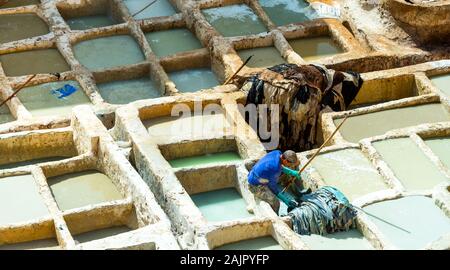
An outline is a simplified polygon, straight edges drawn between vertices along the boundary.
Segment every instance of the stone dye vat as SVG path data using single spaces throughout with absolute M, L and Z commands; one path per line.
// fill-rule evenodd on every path
M 437 167 L 428 159 L 420 148 L 409 138 L 400 138 L 398 139 L 392 139 L 374 142 L 373 145 L 380 154 L 382 158 L 392 170 L 397 178 L 401 181 L 404 187 L 408 190 L 418 190 L 431 189 L 438 184 L 448 180 L 443 173 L 439 171 Z
M 9 15 L 0 15 L 0 43 L 4 43 L 39 36 L 49 33 L 49 30 L 47 25 L 40 17 L 35 14 L 13 14 Z
M 58 250 L 60 249 L 59 244 L 56 239 L 46 239 L 42 240 L 38 240 L 27 242 L 12 244 L 0 245 L 0 250 Z
M 447 96 L 450 98 L 450 74 L 444 74 L 446 75 L 442 75 L 436 76 L 431 78 L 432 83 L 439 89 Z
M 52 192 L 58 205 L 62 211 L 81 207 L 93 204 L 97 204 L 115 200 L 123 199 L 123 196 L 119 192 L 117 188 L 107 176 L 97 171 L 91 171 L 67 174 L 60 176 L 49 178 L 48 181 Z
M 137 100 L 146 99 L 156 98 L 162 96 L 157 86 L 153 81 L 148 78 L 139 78 L 128 80 L 114 81 L 98 84 L 97 86 L 99 90 L 100 94 L 105 101 L 111 104 L 126 104 Z
M 251 59 L 247 64 L 248 67 L 259 68 L 270 67 L 287 62 L 281 56 L 279 51 L 274 47 L 263 47 L 261 48 L 256 48 L 241 50 L 237 51 L 242 61 L 246 61 L 248 57 L 254 55 Z
M 312 9 L 307 7 L 310 5 L 306 1 L 300 0 L 258 0 L 263 9 L 275 25 L 279 26 L 294 23 L 304 22 L 310 19 L 307 17 L 313 15 Z
M 364 207 L 364 210 L 371 214 L 383 219 L 393 224 L 398 227 L 390 225 L 375 218 L 369 217 L 381 231 L 390 242 L 400 249 L 419 249 L 423 248 L 429 243 L 438 239 L 444 235 L 450 233 L 450 220 L 435 204 L 431 198 L 420 196 L 412 196 L 399 199 L 380 202 Z
M 37 49 L 35 50 L 25 51 L 6 54 L 0 55 L 0 60 L 2 64 L 4 70 L 7 76 L 19 76 L 40 73 L 51 73 L 68 71 L 70 68 L 62 56 L 57 49 Z
M 214 249 L 217 250 L 283 250 L 283 248 L 270 236 L 265 236 L 267 237 L 263 237 L 247 240 L 245 240 L 237 242 L 224 245 Z
M 171 5 L 169 0 L 158 0 L 148 8 L 138 14 L 133 18 L 137 19 L 137 20 L 163 16 L 170 16 L 176 14 L 176 9 Z M 131 16 L 143 9 L 147 5 L 154 1 L 148 0 L 143 1 L 141 0 L 124 0 L 124 3 L 128 9 Z
M 73 108 L 78 105 L 90 105 L 91 103 L 89 99 L 77 81 L 59 81 L 57 82 L 45 83 L 43 84 L 27 87 L 20 91 L 17 96 L 26 108 L 34 116 L 70 116 Z M 72 94 L 66 97 L 58 98 L 59 94 L 52 94 L 52 90 L 56 90 L 65 86 L 67 84 L 78 89 Z
M 0 6 L 0 9 L 17 7 L 21 6 L 32 5 L 36 5 L 40 4 L 40 1 L 38 0 L 11 0 Z
M 330 234 L 323 236 L 314 234 L 310 235 L 302 235 L 300 236 L 302 240 L 310 249 L 317 250 L 372 250 L 373 248 L 369 242 L 359 231 L 355 229 L 350 230 L 345 232 L 338 232 Z
M 195 36 L 192 32 L 185 28 L 181 28 L 179 29 L 173 29 L 161 31 L 146 33 L 145 36 L 152 50 L 157 56 L 162 57 L 182 52 L 203 48 L 200 42 Z
M 28 174 L 29 175 L 9 176 L 0 178 L 0 226 L 17 223 L 29 222 L 33 220 L 43 218 L 49 214 L 48 210 L 39 192 L 38 186 L 32 175 Z
M 232 151 L 228 151 L 230 152 L 215 153 L 198 156 L 188 157 L 171 160 L 169 160 L 170 165 L 174 168 L 184 168 L 204 165 L 209 164 L 216 164 L 220 163 L 229 162 L 240 161 L 241 159 L 238 153 Z
M 440 137 L 436 138 L 430 138 L 425 140 L 425 143 L 430 147 L 433 152 L 442 162 L 446 167 L 450 169 L 450 137 Z
M 209 23 L 221 34 L 225 37 L 238 36 L 242 36 L 262 33 L 267 31 L 267 29 L 259 18 L 247 5 L 243 4 L 233 5 L 223 7 L 213 8 L 202 10 L 203 14 Z
M 317 60 L 321 58 L 332 56 L 343 52 L 341 48 L 336 44 L 334 42 L 331 37 L 317 37 L 313 38 L 304 38 L 288 41 L 294 51 L 302 57 L 306 61 L 312 61 Z
M 129 35 L 118 35 L 116 36 L 102 37 L 79 42 L 73 46 L 75 57 L 79 60 L 82 65 L 91 70 L 100 70 L 120 66 L 134 64 L 145 60 L 144 56 L 137 42 Z
M 216 114 L 195 115 L 187 116 L 169 116 L 153 118 L 143 121 L 144 126 L 148 129 L 149 134 L 157 141 L 162 142 L 173 139 L 181 139 L 186 140 L 210 136 L 212 134 L 224 134 L 226 129 L 230 127 L 230 125 L 227 121 L 223 113 Z
M 336 187 L 344 193 L 348 198 L 352 200 L 364 195 L 389 188 L 386 184 L 381 176 L 368 159 L 359 149 L 347 149 L 343 150 L 335 151 L 319 155 L 313 160 L 312 165 L 322 177 L 323 181 L 328 185 Z
M 346 122 L 341 128 L 340 131 L 343 137 L 348 141 L 355 143 L 364 138 L 380 135 L 382 135 L 391 130 L 403 128 L 428 123 L 450 121 L 450 114 L 441 104 L 435 103 L 421 105 L 404 107 L 368 113 L 349 117 Z M 337 126 L 344 120 L 342 119 L 335 119 L 334 122 Z
M 97 15 L 78 17 L 67 19 L 66 20 L 67 23 L 71 29 L 72 30 L 85 30 L 95 28 L 103 27 L 113 25 L 117 23 L 118 22 L 113 19 L 113 17 L 105 14 L 103 15 Z
M 11 114 L 9 109 L 6 104 L 5 104 L 0 107 L 0 124 L 2 124 L 10 122 L 15 120 L 15 119 Z M 0 104 L 2 102 L 1 98 L 0 100 Z
M 216 222 L 239 219 L 249 218 L 254 216 L 248 212 L 246 208 L 247 207 L 246 203 L 242 197 L 235 188 L 226 188 L 223 189 L 199 193 L 197 194 L 191 195 L 191 198 L 200 211 L 206 219 L 210 222 Z
M 96 240 L 105 238 L 113 236 L 133 230 L 126 226 L 118 226 L 114 227 L 91 231 L 79 234 L 74 236 L 75 241 L 79 243 L 83 243 Z
M 189 69 L 171 72 L 169 75 L 170 79 L 175 83 L 177 89 L 181 92 L 194 92 L 203 89 L 208 89 L 216 86 L 220 84 L 216 76 L 213 71 L 209 68 L 198 68 L 194 69 Z

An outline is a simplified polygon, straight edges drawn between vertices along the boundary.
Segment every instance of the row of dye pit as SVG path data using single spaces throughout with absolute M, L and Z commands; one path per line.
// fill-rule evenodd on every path
M 37 131 L 2 135 L 0 142 L 0 202 L 0 249 L 22 249 L 55 248 L 59 247 L 55 225 L 51 208 L 55 205 L 62 214 L 69 230 L 76 242 L 80 244 L 91 241 L 101 239 L 131 231 L 138 228 L 137 219 L 132 202 L 126 198 L 125 190 L 117 180 L 96 168 L 89 158 L 77 151 L 72 138 L 72 131 L 66 128 L 57 130 L 45 131 Z M 43 170 L 36 173 L 35 168 L 40 168 Z

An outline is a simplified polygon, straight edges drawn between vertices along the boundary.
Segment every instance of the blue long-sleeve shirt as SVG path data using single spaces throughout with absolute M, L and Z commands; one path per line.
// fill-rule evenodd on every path
M 248 176 L 248 180 L 249 184 L 254 185 L 267 185 L 270 190 L 276 195 L 281 191 L 278 185 L 278 180 L 282 172 L 282 166 L 280 157 L 282 153 L 278 149 L 267 154 L 261 159 L 257 162 L 250 172 Z

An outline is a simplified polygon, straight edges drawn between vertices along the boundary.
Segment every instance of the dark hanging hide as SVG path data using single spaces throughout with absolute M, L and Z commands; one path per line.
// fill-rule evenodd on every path
M 248 78 L 237 78 L 236 82 L 247 95 L 246 104 L 265 105 L 279 104 L 279 126 L 280 136 L 279 149 L 283 150 L 290 149 L 296 151 L 302 151 L 314 148 L 316 143 L 316 135 L 318 119 L 323 111 L 339 111 L 346 110 L 358 93 L 363 82 L 359 74 L 352 72 L 343 72 L 331 70 L 319 65 L 307 65 L 281 64 L 265 70 Z M 246 115 L 247 122 L 254 116 Z M 266 120 L 270 114 L 269 110 Z M 256 120 L 259 126 L 259 120 Z

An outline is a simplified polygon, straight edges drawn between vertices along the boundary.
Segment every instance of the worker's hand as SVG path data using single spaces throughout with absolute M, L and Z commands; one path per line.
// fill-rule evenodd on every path
M 282 172 L 286 174 L 287 175 L 293 176 L 297 178 L 299 180 L 301 180 L 301 176 L 299 172 L 300 171 L 290 169 L 290 168 L 283 166 L 282 167 Z

